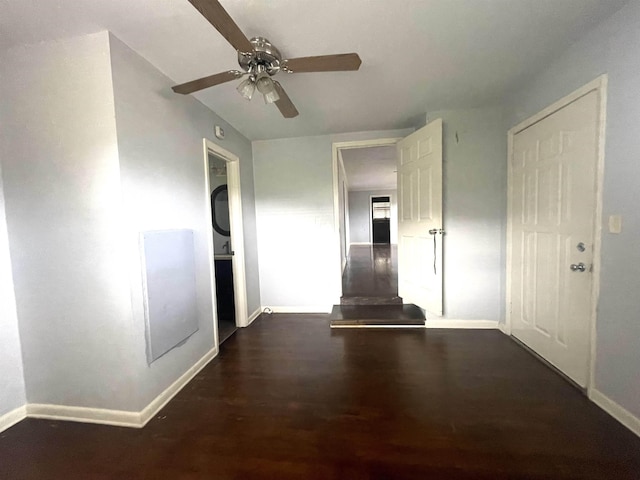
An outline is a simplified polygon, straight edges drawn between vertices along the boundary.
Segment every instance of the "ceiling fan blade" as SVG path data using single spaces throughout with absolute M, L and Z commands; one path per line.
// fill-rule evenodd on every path
M 220 84 L 225 83 L 238 78 L 244 74 L 239 71 L 233 70 L 231 71 L 223 72 L 191 81 L 186 83 L 171 87 L 174 92 L 185 95 Z
M 217 0 L 188 0 L 220 33 L 237 51 L 248 53 L 253 52 L 253 47 L 247 38 L 231 17 Z
M 291 73 L 316 72 L 345 71 L 353 71 L 358 70 L 362 62 L 357 53 L 349 53 L 347 54 L 342 54 L 319 56 L 292 58 L 284 61 L 284 65 Z
M 299 113 L 291 100 L 285 91 L 282 87 L 279 82 L 275 81 L 274 82 L 275 87 L 280 98 L 275 103 L 282 115 L 286 118 L 293 118 L 299 115 Z

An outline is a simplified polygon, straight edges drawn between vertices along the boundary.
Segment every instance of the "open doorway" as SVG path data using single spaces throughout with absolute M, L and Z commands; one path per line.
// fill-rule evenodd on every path
M 216 309 L 219 341 L 220 345 L 233 334 L 237 328 L 236 322 L 235 299 L 233 280 L 233 270 L 232 265 L 234 253 L 231 244 L 231 234 L 227 177 L 227 161 L 210 151 L 209 156 L 209 172 L 211 196 L 210 195 L 212 218 L 216 301 Z
M 337 177 L 339 193 L 338 197 L 340 242 L 343 257 L 341 305 L 397 305 L 403 303 L 398 295 L 397 272 L 397 210 L 396 139 L 384 139 L 333 145 L 338 171 Z
M 208 241 L 210 255 L 214 315 L 216 326 L 216 341 L 219 345 L 232 336 L 238 327 L 246 326 L 248 321 L 247 314 L 245 273 L 244 262 L 244 244 L 240 182 L 239 157 L 205 138 L 204 143 L 207 201 L 211 227 Z
M 397 147 L 398 137 L 357 142 L 334 143 L 333 148 L 334 170 L 334 207 L 336 226 L 338 232 L 342 266 L 341 271 L 341 294 L 339 304 L 334 305 L 330 317 L 331 328 L 376 327 L 423 328 L 425 318 L 421 309 L 413 304 L 405 305 L 398 293 L 398 222 Z

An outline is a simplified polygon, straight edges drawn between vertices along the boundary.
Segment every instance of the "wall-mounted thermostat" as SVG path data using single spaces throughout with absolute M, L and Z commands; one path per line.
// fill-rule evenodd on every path
M 215 128 L 215 136 L 219 139 L 224 139 L 225 135 L 224 131 L 221 127 L 216 125 Z

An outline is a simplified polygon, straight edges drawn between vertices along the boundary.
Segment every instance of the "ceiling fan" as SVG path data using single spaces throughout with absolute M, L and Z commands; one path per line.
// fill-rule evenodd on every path
M 359 69 L 361 60 L 357 53 L 316 56 L 283 59 L 278 49 L 263 37 L 255 37 L 249 40 L 222 6 L 217 0 L 188 0 L 192 5 L 207 19 L 238 52 L 238 62 L 242 70 L 232 70 L 205 77 L 172 87 L 173 91 L 180 94 L 187 94 L 247 76 L 237 87 L 238 92 L 247 100 L 251 100 L 256 89 L 263 95 L 266 103 L 275 103 L 284 118 L 295 118 L 299 113 L 279 82 L 271 78 L 281 71 L 292 73 L 344 71 L 354 71 Z

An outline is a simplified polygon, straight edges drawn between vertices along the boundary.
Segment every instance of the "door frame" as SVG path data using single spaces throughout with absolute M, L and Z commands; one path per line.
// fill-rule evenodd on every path
M 591 307 L 589 339 L 589 357 L 588 362 L 589 368 L 587 386 L 589 397 L 595 386 L 594 379 L 596 355 L 596 335 L 597 311 L 600 288 L 602 228 L 604 166 L 605 162 L 606 117 L 608 76 L 605 74 L 600 76 L 515 126 L 508 131 L 508 166 L 506 251 L 506 280 L 505 285 L 506 315 L 504 333 L 512 336 L 511 300 L 512 294 L 511 288 L 512 282 L 512 258 L 513 240 L 512 236 L 513 180 L 512 162 L 514 153 L 513 148 L 514 138 L 516 134 L 537 123 L 586 95 L 594 91 L 598 94 L 598 100 L 599 108 L 598 117 L 596 181 L 596 207 L 594 215 L 594 227 L 593 236 L 594 240 L 592 288 L 590 297 Z
M 204 137 L 203 145 L 205 180 L 205 199 L 208 227 L 207 234 L 212 300 L 215 328 L 216 344 L 219 344 L 215 276 L 214 240 L 212 220 L 209 157 L 210 153 L 224 160 L 227 164 L 227 184 L 229 204 L 230 229 L 234 254 L 232 258 L 236 327 L 248 327 L 248 315 L 246 285 L 244 241 L 239 157 Z
M 335 262 L 339 288 L 336 297 L 338 304 L 342 293 L 342 277 L 343 269 L 340 246 L 340 224 L 339 213 L 340 209 L 339 202 L 339 169 L 341 164 L 344 169 L 341 151 L 352 149 L 372 147 L 393 146 L 404 137 L 386 137 L 374 139 L 342 142 L 332 142 L 332 149 L 333 190 L 334 233 L 334 245 L 337 261 Z M 346 238 L 347 250 L 348 252 L 349 238 Z

